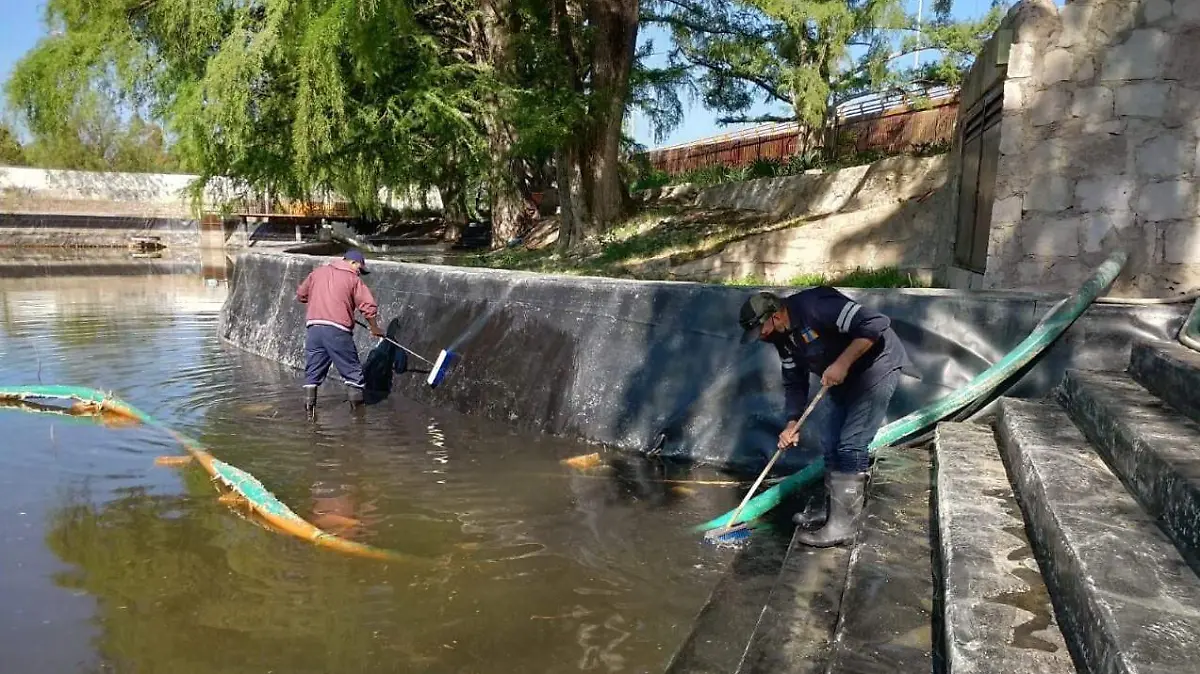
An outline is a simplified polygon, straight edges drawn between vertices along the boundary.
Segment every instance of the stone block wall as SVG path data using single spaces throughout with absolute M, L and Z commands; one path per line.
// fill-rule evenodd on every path
M 1063 290 L 1077 286 L 1114 248 L 1128 249 L 1131 260 L 1112 292 L 1119 295 L 1168 295 L 1200 287 L 1200 0 L 1075 0 L 1057 9 L 1049 0 L 1027 0 L 1013 9 L 1005 23 L 1011 31 L 987 265 L 982 287 Z

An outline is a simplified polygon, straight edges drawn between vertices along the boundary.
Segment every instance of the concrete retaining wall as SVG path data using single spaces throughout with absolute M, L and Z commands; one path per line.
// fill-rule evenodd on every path
M 778 357 L 764 344 L 739 345 L 736 316 L 748 290 L 698 284 L 566 277 L 373 261 L 374 272 L 367 277 L 395 339 L 432 359 L 447 346 L 462 356 L 442 387 L 430 391 L 419 374 L 398 375 L 396 389 L 411 397 L 508 422 L 523 429 L 567 435 L 629 449 L 645 448 L 666 430 L 666 452 L 717 463 L 760 463 L 773 451 L 783 415 Z M 861 302 L 888 313 L 924 378 L 904 380 L 889 413 L 894 419 L 962 385 L 1021 341 L 1060 296 L 927 290 L 882 291 L 847 290 Z M 294 254 L 254 252 L 239 256 L 220 328 L 221 336 L 239 347 L 298 368 L 303 364 L 304 307 L 294 300 L 294 290 L 312 268 L 328 259 Z M 1116 370 L 1126 367 L 1133 338 L 1171 338 L 1187 312 L 1183 306 L 1124 307 L 1095 305 L 1024 379 L 1017 393 L 1043 394 L 1059 381 L 1065 366 Z M 360 329 L 358 339 L 363 357 L 373 341 Z M 793 466 L 806 459 L 806 452 L 791 452 L 786 461 Z M 813 451 L 819 446 L 808 433 L 803 445 Z M 819 405 L 812 426 L 818 425 L 823 409 Z
M 0 167 L 0 214 L 44 214 L 189 219 L 193 218 L 186 192 L 187 186 L 198 176 L 182 174 L 154 174 L 53 170 L 30 168 Z
M 752 236 L 725 246 L 720 253 L 669 268 L 674 279 L 708 281 L 754 277 L 782 284 L 797 276 L 812 273 L 836 274 L 864 268 L 896 267 L 928 283 L 942 280 L 950 264 L 953 227 L 947 184 L 949 161 L 945 155 L 926 158 L 893 157 L 871 164 L 824 173 L 762 179 L 719 185 L 698 192 L 680 187 L 661 194 L 662 201 L 684 201 L 703 208 L 723 208 L 764 212 L 780 220 L 803 218 L 804 222 L 788 229 Z

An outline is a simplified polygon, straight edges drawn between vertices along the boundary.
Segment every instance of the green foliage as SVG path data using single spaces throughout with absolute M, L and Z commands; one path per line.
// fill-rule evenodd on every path
M 365 212 L 376 212 L 381 187 L 437 184 L 451 154 L 463 165 L 472 165 L 485 148 L 479 118 L 494 80 L 486 68 L 451 58 L 416 15 L 435 3 L 431 0 L 329 0 L 208 3 L 177 0 L 132 3 L 128 0 L 49 0 L 47 22 L 61 31 L 44 39 L 19 62 L 7 87 L 8 98 L 22 111 L 34 132 L 63 136 L 58 112 L 80 107 L 96 90 L 109 90 L 117 100 L 129 105 L 144 104 L 166 123 L 184 161 L 201 175 L 200 184 L 212 176 L 235 176 L 255 189 L 301 200 L 334 189 Z M 443 2 L 437 11 L 449 11 L 456 4 Z M 461 8 L 463 31 L 470 11 Z
M 634 192 L 661 187 L 671 183 L 671 175 L 664 171 L 653 170 L 648 173 L 641 175 L 633 184 L 631 188 Z
M 841 274 L 829 275 L 818 273 L 803 274 L 792 278 L 782 284 L 773 284 L 760 277 L 747 277 L 725 281 L 724 285 L 758 287 L 768 287 L 778 285 L 793 287 L 831 286 L 849 288 L 920 288 L 926 285 L 919 279 L 894 267 L 886 267 L 877 269 L 867 269 L 857 268 L 853 271 Z
M 957 84 L 984 40 L 996 29 L 1004 9 L 998 4 L 981 21 L 957 22 L 950 17 L 950 0 L 934 2 L 934 18 L 920 23 L 905 11 L 904 0 L 732 0 L 647 0 L 646 20 L 669 26 L 678 49 L 672 55 L 672 63 L 689 65 L 701 72 L 698 80 L 705 105 L 724 114 L 723 122 L 798 120 L 810 129 L 823 129 L 829 112 L 843 102 L 871 92 L 906 91 L 942 84 Z M 901 56 L 928 49 L 939 50 L 940 57 L 916 70 L 897 68 L 894 63 Z M 791 109 L 791 115 L 749 117 L 746 112 L 757 103 L 782 104 Z
M 25 153 L 24 149 L 17 136 L 8 126 L 0 123 L 0 166 L 23 166 L 26 162 Z

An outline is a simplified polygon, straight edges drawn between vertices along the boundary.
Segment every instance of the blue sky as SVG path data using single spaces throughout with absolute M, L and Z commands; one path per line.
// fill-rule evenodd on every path
M 33 47 L 45 31 L 42 16 L 45 0 L 0 0 L 0 11 L 4 17 L 0 25 L 0 80 L 6 82 L 16 61 L 28 50 Z M 638 141 L 650 147 L 679 143 L 734 130 L 736 127 L 722 127 L 716 124 L 716 115 L 704 108 L 699 101 L 685 101 L 685 117 L 683 123 L 661 143 L 654 142 L 649 125 L 636 114 L 633 120 L 633 132 Z M 991 5 L 991 0 L 955 0 L 954 15 L 960 18 L 974 18 L 984 15 Z M 660 31 L 643 31 L 642 39 L 654 39 L 656 44 L 665 47 L 668 41 L 666 34 Z M 905 0 L 915 12 L 919 0 Z M 768 106 L 761 106 L 761 111 L 769 110 Z M 925 0 L 925 7 L 929 7 L 930 1 Z M 1055 4 L 1062 4 L 1062 0 L 1057 0 Z

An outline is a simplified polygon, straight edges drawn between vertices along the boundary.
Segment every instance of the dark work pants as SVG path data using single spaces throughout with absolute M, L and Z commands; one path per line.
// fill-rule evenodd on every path
M 318 324 L 307 327 L 306 340 L 306 386 L 319 386 L 324 380 L 332 363 L 347 385 L 363 388 L 364 384 L 363 373 L 354 341 L 351 333 L 331 326 Z
M 868 447 L 885 420 L 887 410 L 901 374 L 899 370 L 894 370 L 868 389 L 850 397 L 827 395 L 826 400 L 833 406 L 828 416 L 824 442 L 824 456 L 826 471 L 841 472 L 866 472 L 869 467 Z

